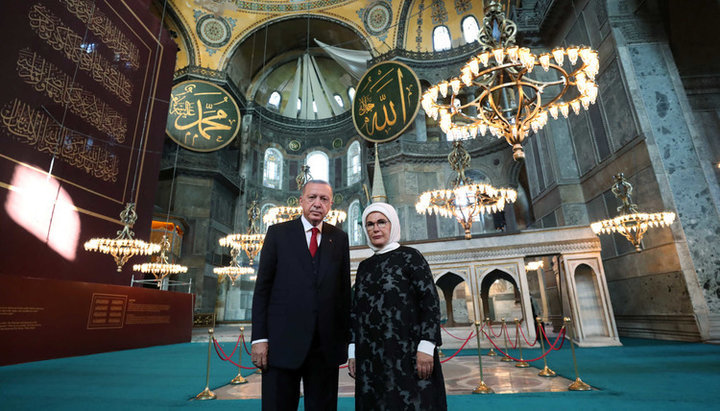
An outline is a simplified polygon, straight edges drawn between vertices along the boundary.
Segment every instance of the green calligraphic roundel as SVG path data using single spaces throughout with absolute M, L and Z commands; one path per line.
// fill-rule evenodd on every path
M 378 143 L 393 140 L 405 131 L 414 120 L 419 108 L 420 98 L 420 83 L 415 73 L 406 65 L 398 62 L 390 61 L 376 64 L 365 73 L 356 88 L 356 94 L 353 102 L 352 111 L 353 120 L 357 131 L 364 138 L 369 141 Z
M 187 149 L 200 152 L 206 152 L 218 150 L 229 144 L 238 134 L 240 127 L 240 114 L 237 104 L 230 94 L 220 87 L 210 82 L 199 80 L 193 80 L 180 83 L 174 86 L 172 90 L 168 117 L 166 127 L 167 134 L 177 143 Z

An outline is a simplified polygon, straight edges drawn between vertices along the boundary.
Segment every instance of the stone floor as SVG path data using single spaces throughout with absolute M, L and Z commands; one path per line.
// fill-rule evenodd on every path
M 512 393 L 566 391 L 572 380 L 559 376 L 550 378 L 538 376 L 539 371 L 536 367 L 520 368 L 516 367 L 514 362 L 501 362 L 499 356 L 491 357 L 483 354 L 483 381 L 496 393 Z M 443 363 L 443 370 L 447 395 L 459 395 L 470 394 L 480 381 L 478 360 L 477 356 L 457 356 Z M 253 399 L 260 398 L 261 374 L 253 374 L 246 377 L 247 383 L 235 385 L 229 384 L 213 390 L 219 399 Z M 470 328 L 447 329 L 443 334 L 443 350 L 446 355 L 451 355 L 464 343 L 464 339 L 469 335 Z M 214 337 L 221 342 L 237 342 L 241 326 L 249 345 L 250 329 L 248 325 L 223 325 L 215 326 Z M 340 370 L 339 397 L 353 397 L 354 382 L 349 376 L 345 368 Z M 194 329 L 192 342 L 207 342 L 208 334 L 207 329 Z M 463 348 L 473 348 L 477 346 L 475 337 L 468 344 Z M 481 347 L 487 347 L 488 342 L 484 340 Z M 482 352 L 487 354 L 487 350 L 483 348 Z M 448 332 L 455 337 L 450 337 Z

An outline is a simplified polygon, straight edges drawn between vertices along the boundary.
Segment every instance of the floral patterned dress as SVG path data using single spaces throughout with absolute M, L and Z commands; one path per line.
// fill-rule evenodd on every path
M 360 263 L 357 272 L 351 315 L 351 340 L 356 346 L 356 375 L 355 398 L 356 410 L 446 410 L 445 386 L 438 354 L 435 349 L 433 373 L 429 379 L 419 379 L 416 368 L 417 348 L 420 340 L 427 340 L 439 346 L 441 342 L 440 327 L 440 312 L 437 292 L 428 264 L 420 252 L 412 248 L 402 246 L 387 253 L 374 255 Z

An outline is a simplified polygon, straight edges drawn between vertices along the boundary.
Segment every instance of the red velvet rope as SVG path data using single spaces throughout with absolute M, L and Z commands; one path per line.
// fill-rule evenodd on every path
M 242 339 L 243 343 L 243 348 L 244 346 L 245 352 L 249 355 L 251 355 L 250 351 L 248 351 L 245 339 L 244 338 L 244 334 L 241 334 Z
M 536 331 L 536 338 L 534 342 L 532 343 L 529 342 L 524 334 L 523 327 L 518 325 L 518 329 L 519 328 L 524 340 L 529 345 L 527 346 L 532 347 L 536 345 L 537 344 L 539 335 L 538 335 Z
M 232 360 L 231 356 L 227 356 L 222 348 L 218 343 L 216 339 L 213 336 L 213 341 L 216 353 L 220 358 L 220 359 L 224 361 L 229 362 L 242 369 L 250 370 L 254 370 L 258 368 L 256 367 L 244 367 L 237 363 Z M 237 344 L 236 347 L 237 349 Z
M 463 338 L 462 338 L 455 336 L 448 331 L 441 325 L 440 324 L 440 328 L 451 337 L 455 339 L 463 341 L 467 339 Z M 483 329 L 485 325 L 483 323 L 483 327 L 482 325 L 481 330 Z M 471 329 L 471 334 L 472 336 L 473 332 Z
M 510 341 L 509 337 L 507 338 L 508 342 L 508 343 L 512 349 L 516 349 L 517 347 L 517 339 L 518 337 L 516 332 L 516 342 L 514 346 Z M 504 328 L 504 333 L 505 331 L 506 336 L 509 336 L 509 333 L 506 326 L 506 323 L 503 323 L 502 327 Z
M 493 330 L 491 325 L 488 325 L 489 330 L 490 328 L 491 333 L 494 337 L 498 338 L 502 336 L 502 331 L 503 333 L 502 326 L 501 328 L 500 333 L 496 335 Z
M 540 327 L 542 331 L 544 337 L 548 344 L 552 349 L 557 350 L 561 349 L 564 343 L 565 339 L 560 340 L 560 346 L 556 348 L 553 343 L 550 342 L 545 332 L 544 327 Z M 565 327 L 563 326 L 559 335 L 562 334 L 564 335 L 566 331 Z M 555 343 L 556 345 L 557 343 L 557 337 Z
M 483 334 L 485 334 L 496 349 L 501 353 L 515 361 L 519 361 L 532 362 L 542 359 L 549 354 L 553 350 L 557 351 L 560 348 L 555 348 L 554 344 L 549 344 L 551 345 L 545 353 L 538 357 L 533 359 L 518 359 L 513 357 L 506 353 L 496 345 L 488 335 L 483 330 Z M 555 344 L 557 344 L 559 338 L 563 336 L 563 342 L 564 340 L 565 330 L 563 329 L 558 335 L 556 339 Z
M 469 340 L 476 335 L 474 334 L 476 333 L 472 332 L 471 333 L 467 338 L 460 348 L 452 355 L 444 360 L 443 360 L 439 362 L 444 363 L 455 357 L 465 346 L 469 341 Z

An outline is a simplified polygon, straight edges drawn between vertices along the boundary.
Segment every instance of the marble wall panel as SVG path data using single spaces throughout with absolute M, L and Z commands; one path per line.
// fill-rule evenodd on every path
M 577 179 L 579 175 L 578 161 L 572 148 L 572 142 L 568 122 L 560 118 L 557 120 L 549 121 L 544 129 L 545 133 L 548 138 L 548 146 L 553 149 L 548 154 L 550 159 L 554 161 L 557 166 L 559 181 Z
M 576 158 L 583 159 L 579 162 L 581 174 L 585 174 L 593 168 L 597 163 L 594 145 L 593 144 L 586 113 L 582 112 L 578 115 L 571 115 L 568 117 L 571 131 L 572 129 L 572 140 Z
M 599 75 L 598 79 L 599 91 L 599 100 L 601 100 L 607 114 L 606 118 L 608 125 L 608 133 L 614 149 L 618 150 L 633 139 L 638 135 L 638 131 L 634 115 L 634 111 L 630 104 L 625 87 L 625 83 L 621 73 L 618 60 L 614 59 L 607 67 L 605 71 Z
M 692 313 L 693 311 L 688 294 L 687 288 L 684 282 L 682 273 L 677 272 L 668 273 L 637 277 L 621 281 L 608 280 L 608 287 L 614 311 L 618 315 L 641 313 L 645 315 L 676 314 Z
M 669 184 L 669 188 L 678 212 L 679 221 L 682 225 L 700 284 L 705 292 L 705 297 L 711 313 L 720 313 L 720 252 L 716 251 L 718 247 L 708 247 L 707 244 L 718 244 L 720 240 L 720 217 L 711 197 L 708 182 L 705 177 L 681 103 L 684 98 L 684 91 L 673 88 L 677 70 L 674 65 L 669 66 L 665 59 L 667 51 L 663 46 L 656 44 L 644 44 L 627 47 L 638 81 L 638 91 L 652 128 L 653 138 L 652 143 L 656 144 L 658 153 Z
M 583 203 L 563 203 L 561 208 L 562 212 L 562 219 L 559 223 L 559 225 L 589 225 L 589 222 L 586 205 Z

